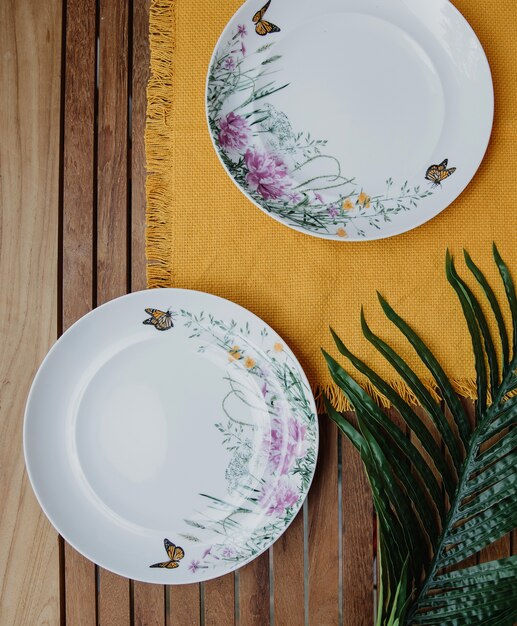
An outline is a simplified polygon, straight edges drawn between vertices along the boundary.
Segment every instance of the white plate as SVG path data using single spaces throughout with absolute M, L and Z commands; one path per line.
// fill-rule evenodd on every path
M 489 66 L 481 44 L 465 19 L 448 0 L 270 0 L 248 0 L 228 23 L 215 49 L 208 73 L 206 99 L 208 123 L 215 147 L 227 172 L 250 200 L 278 221 L 310 235 L 339 240 L 368 240 L 394 236 L 423 224 L 451 204 L 469 183 L 481 163 L 489 140 L 493 118 L 493 88 Z
M 157 289 L 135 293 L 110 302 L 82 318 L 61 337 L 45 359 L 35 379 L 27 403 L 24 428 L 24 446 L 27 469 L 38 500 L 52 523 L 73 547 L 99 565 L 127 577 L 153 583 L 179 584 L 203 581 L 237 569 L 268 548 L 282 534 L 301 507 L 313 477 L 317 454 L 318 430 L 314 400 L 301 366 L 281 338 L 256 316 L 229 301 L 191 290 Z M 149 308 L 161 310 L 164 315 L 145 313 Z

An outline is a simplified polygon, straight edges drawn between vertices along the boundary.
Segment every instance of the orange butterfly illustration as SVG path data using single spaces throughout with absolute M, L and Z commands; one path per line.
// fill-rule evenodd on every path
M 271 3 L 271 0 L 267 0 L 269 1 L 254 15 L 252 19 L 254 24 L 256 25 L 255 28 L 256 33 L 262 36 L 272 33 L 280 32 L 280 28 L 277 26 L 263 19 L 263 18 L 269 7 Z
M 157 309 L 151 308 L 146 308 L 145 311 L 150 317 L 142 322 L 144 323 L 142 324 L 154 326 L 156 330 L 163 331 L 168 330 L 174 326 L 173 319 L 173 313 L 169 310 L 165 312 Z
M 179 561 L 183 559 L 185 555 L 184 551 L 181 547 L 177 546 L 165 537 L 164 542 L 164 546 L 167 554 L 170 560 L 168 561 L 157 563 L 150 565 L 150 568 L 159 568 L 174 569 L 179 567 Z
M 448 159 L 446 159 L 438 165 L 433 165 L 429 167 L 426 173 L 426 179 L 433 183 L 433 186 L 441 186 L 441 183 L 449 177 L 455 172 L 457 168 L 448 168 Z

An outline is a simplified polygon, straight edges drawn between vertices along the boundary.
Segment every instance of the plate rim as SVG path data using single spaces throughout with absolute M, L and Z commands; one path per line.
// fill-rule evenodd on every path
M 48 521 L 59 535 L 75 550 L 88 560 L 106 570 L 131 580 L 153 584 L 163 584 L 177 586 L 206 582 L 237 571 L 266 552 L 281 538 L 303 509 L 317 470 L 320 439 L 318 414 L 314 394 L 304 369 L 290 346 L 276 330 L 256 314 L 239 304 L 217 295 L 194 289 L 168 287 L 166 288 L 154 288 L 135 291 L 110 300 L 89 311 L 78 319 L 63 332 L 54 343 L 41 362 L 32 381 L 27 397 L 23 418 L 22 437 L 22 444 L 25 469 L 33 492 L 40 507 Z M 100 558 L 94 558 L 85 550 L 77 546 L 73 538 L 62 531 L 42 499 L 33 480 L 34 472 L 29 459 L 28 448 L 30 412 L 31 405 L 34 401 L 33 397 L 37 382 L 46 364 L 64 337 L 83 323 L 85 319 L 95 315 L 98 310 L 108 308 L 112 303 L 133 298 L 144 294 L 163 293 L 166 292 L 182 293 L 187 295 L 193 293 L 233 306 L 252 318 L 254 322 L 259 323 L 274 333 L 283 343 L 287 347 L 299 369 L 300 376 L 307 387 L 308 395 L 314 414 L 314 449 L 315 457 L 311 476 L 306 488 L 302 489 L 303 495 L 291 518 L 280 533 L 272 542 L 252 556 L 219 573 L 215 570 L 207 570 L 207 574 L 199 574 L 193 581 L 183 580 L 165 579 L 159 582 L 144 575 L 137 576 L 113 565 Z M 142 564 L 142 571 L 148 572 L 148 566 Z
M 328 241 L 352 244 L 386 240 L 406 234 L 419 228 L 436 218 L 459 199 L 477 175 L 486 155 L 492 136 L 495 117 L 495 94 L 493 76 L 487 54 L 475 30 L 467 19 L 451 0 L 426 0 L 430 2 L 445 3 L 462 19 L 464 25 L 479 43 L 482 54 L 482 61 L 488 71 L 488 95 L 490 100 L 489 125 L 485 146 L 480 151 L 479 159 L 473 159 L 474 169 L 472 176 L 461 186 L 460 190 L 454 199 L 433 214 L 422 219 L 416 221 L 409 227 L 387 234 L 374 234 L 363 238 L 356 235 L 344 237 L 329 233 L 313 232 L 285 221 L 274 213 L 268 211 L 253 199 L 245 188 L 241 186 L 229 171 L 223 160 L 210 127 L 209 115 L 208 94 L 210 72 L 215 58 L 229 26 L 255 0 L 247 0 L 234 12 L 223 28 L 212 51 L 206 74 L 204 97 L 204 110 L 208 133 L 215 153 L 227 176 L 237 188 L 254 206 L 258 208 L 266 215 L 287 228 L 308 236 Z

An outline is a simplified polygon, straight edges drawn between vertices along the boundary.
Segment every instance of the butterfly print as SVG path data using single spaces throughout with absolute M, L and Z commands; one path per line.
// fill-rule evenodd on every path
M 272 33 L 280 32 L 280 28 L 274 24 L 271 23 L 263 19 L 263 18 L 269 7 L 271 3 L 271 0 L 267 0 L 269 1 L 253 16 L 252 20 L 255 25 L 255 30 L 258 35 L 263 36 Z

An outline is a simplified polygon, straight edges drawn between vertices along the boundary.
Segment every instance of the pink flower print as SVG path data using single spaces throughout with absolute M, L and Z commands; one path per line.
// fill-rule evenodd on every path
M 266 514 L 272 516 L 279 517 L 285 514 L 287 510 L 295 505 L 298 501 L 298 493 L 295 484 L 288 478 L 284 476 L 275 484 L 267 484 L 263 486 L 260 497 L 260 501 L 262 505 L 266 506 Z
M 296 445 L 289 441 L 286 422 L 277 418 L 273 418 L 270 431 L 264 438 L 263 447 L 268 458 L 268 464 L 269 470 L 273 473 L 278 473 L 281 475 L 285 475 L 289 473 L 296 459 Z
M 246 120 L 233 112 L 230 112 L 229 114 L 219 119 L 220 134 L 218 138 L 220 146 L 226 149 L 243 150 L 247 145 L 249 141 L 250 129 Z
M 242 38 L 244 38 L 247 34 L 247 30 L 246 25 L 241 24 L 237 26 L 238 33 L 237 34 Z
M 305 438 L 307 427 L 294 418 L 290 418 L 288 426 L 288 429 L 290 437 L 295 443 L 303 442 Z
M 324 204 L 324 201 L 322 196 L 318 192 L 314 192 L 314 195 L 316 199 L 317 200 L 322 204 Z
M 189 564 L 188 568 L 192 573 L 196 573 L 196 572 L 199 568 L 200 564 L 199 560 L 194 560 Z
M 294 418 L 289 418 L 288 429 L 290 441 L 293 445 L 295 454 L 297 458 L 303 457 L 307 449 L 307 445 L 306 438 L 307 427 L 299 422 Z
M 270 431 L 265 434 L 262 445 L 263 453 L 267 458 L 268 469 L 273 474 L 279 474 L 282 476 L 289 474 L 297 460 L 305 455 L 307 448 L 306 433 L 307 435 L 307 427 L 293 417 L 283 417 L 277 416 L 272 419 Z
M 292 192 L 288 194 L 288 198 L 290 202 L 294 204 L 298 204 L 302 199 L 302 197 L 299 193 L 293 192 Z
M 227 546 L 222 550 L 221 554 L 223 558 L 232 558 L 235 554 L 235 550 L 232 548 Z
M 283 435 L 282 430 L 282 424 L 276 419 L 272 419 L 271 430 L 265 434 L 264 441 L 264 448 L 269 452 L 282 450 Z
M 291 184 L 288 178 L 288 172 L 287 167 L 280 157 L 270 153 L 257 151 L 248 150 L 245 155 L 245 161 L 248 172 L 246 179 L 249 186 L 252 190 L 257 191 L 265 200 L 277 199 L 285 195 L 287 189 Z
M 205 549 L 205 550 L 202 555 L 202 560 L 204 560 L 207 556 L 211 555 L 212 547 L 211 545 L 209 548 Z
M 277 417 L 274 417 L 271 422 L 271 431 L 270 433 L 272 442 L 274 442 L 277 447 L 281 447 L 281 443 L 282 441 L 285 429 L 285 422 Z
M 288 475 L 295 461 L 295 457 L 293 453 L 293 449 L 292 446 L 287 446 L 285 452 L 277 451 L 272 451 L 269 460 L 269 466 L 274 473 L 278 472 L 282 476 Z
M 267 385 L 268 384 L 264 383 L 261 389 L 262 396 L 265 398 L 267 396 L 268 390 Z
M 340 213 L 339 209 L 337 207 L 333 206 L 331 206 L 330 208 L 329 206 L 328 212 L 329 216 L 333 218 L 337 217 Z
M 233 71 L 235 68 L 235 61 L 233 57 L 229 56 L 225 59 L 224 64 L 224 68 L 229 71 Z
M 240 51 L 243 56 L 246 56 L 246 48 L 243 41 L 242 41 Z
M 282 475 L 288 475 L 296 461 L 297 457 L 297 450 L 295 445 L 291 442 L 289 442 L 286 447 L 283 456 L 279 465 L 280 473 Z

